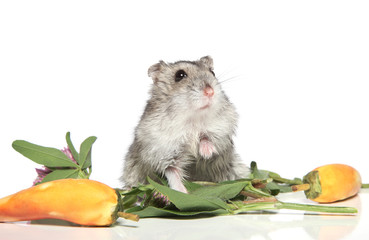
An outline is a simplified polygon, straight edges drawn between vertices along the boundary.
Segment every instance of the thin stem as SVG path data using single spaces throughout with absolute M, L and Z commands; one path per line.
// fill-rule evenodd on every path
M 84 171 L 80 170 L 78 173 L 78 177 L 82 179 L 88 179 L 88 177 Z
M 200 181 L 195 181 L 192 183 L 198 184 L 204 186 L 215 186 L 219 184 L 214 182 Z
M 266 194 L 264 196 L 264 194 L 252 191 L 241 191 L 240 193 L 242 196 L 254 198 L 256 199 L 266 197 L 270 197 L 270 195 Z
M 117 213 L 118 217 L 119 217 L 129 220 L 135 221 L 138 222 L 139 220 L 139 216 L 135 214 L 123 212 L 119 212 Z
M 358 212 L 356 208 L 348 207 L 331 206 L 319 205 L 302 204 L 294 203 L 278 202 L 275 206 L 279 209 L 289 209 L 306 211 L 315 212 L 335 213 L 353 214 Z
M 242 204 L 244 205 L 237 203 L 233 203 L 238 207 L 231 211 L 231 214 L 237 214 L 245 212 L 253 211 L 272 210 L 277 210 L 275 203 L 276 202 L 259 202 L 255 203 L 248 203 Z M 228 205 L 230 206 L 234 208 L 234 205 Z
M 298 185 L 292 185 L 291 188 L 293 192 L 301 191 L 305 191 L 310 189 L 310 184 L 302 184 Z
M 252 179 L 251 182 L 253 187 L 258 189 L 263 188 L 265 188 L 267 184 L 273 181 L 273 179 L 271 178 L 267 178 L 269 179 Z
M 288 209 L 305 211 L 314 212 L 335 213 L 348 214 L 352 214 L 357 213 L 357 208 L 347 207 L 328 206 L 320 205 L 311 205 L 305 204 L 289 203 L 277 201 L 268 201 L 270 200 L 262 202 L 255 202 L 251 203 L 245 202 L 234 202 L 228 206 L 233 207 L 232 214 L 236 214 L 244 212 L 252 211 L 271 210 Z
M 269 172 L 269 177 L 270 177 L 275 181 L 280 183 L 291 184 L 296 184 L 294 185 L 302 184 L 302 181 L 300 179 L 296 178 L 291 180 L 292 179 L 288 179 L 280 177 L 278 174 L 271 172 Z
M 246 196 L 256 198 L 266 197 L 270 197 L 273 195 L 271 195 L 253 187 L 251 183 L 249 183 L 243 190 L 240 194 L 244 196 Z
M 249 204 L 261 202 L 278 202 L 278 200 L 274 197 L 264 197 L 260 198 L 256 198 L 256 199 L 241 201 L 245 204 Z

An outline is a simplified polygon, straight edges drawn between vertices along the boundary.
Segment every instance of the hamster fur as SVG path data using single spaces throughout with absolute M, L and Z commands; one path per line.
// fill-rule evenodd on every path
M 122 180 L 125 188 L 130 188 L 141 183 L 147 183 L 147 175 L 153 179 L 157 176 L 165 177 L 170 187 L 178 191 L 187 192 L 182 182 L 184 179 L 192 181 L 209 181 L 218 182 L 246 177 L 249 173 L 249 169 L 241 161 L 234 148 L 233 139 L 237 124 L 238 115 L 233 105 L 223 91 L 213 71 L 213 61 L 211 57 L 206 56 L 197 61 L 180 61 L 173 63 L 166 63 L 162 61 L 150 67 L 147 74 L 154 80 L 150 93 L 151 96 L 147 103 L 146 107 L 139 123 L 135 130 L 134 140 L 125 157 Z

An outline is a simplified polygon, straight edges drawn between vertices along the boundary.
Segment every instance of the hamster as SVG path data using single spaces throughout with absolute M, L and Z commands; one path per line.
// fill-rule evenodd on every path
M 172 63 L 160 62 L 151 66 L 148 70 L 148 75 L 152 78 L 153 82 L 148 102 L 138 125 L 135 130 L 134 140 L 125 157 L 122 180 L 125 188 L 130 188 L 139 184 L 147 183 L 147 176 L 155 180 L 157 176 L 166 178 L 171 188 L 182 192 L 187 192 L 182 180 L 199 181 L 208 181 L 217 182 L 247 177 L 249 173 L 249 168 L 241 162 L 239 155 L 235 151 L 233 142 L 238 118 L 235 108 L 223 91 L 213 71 L 213 61 L 210 56 L 206 56 L 196 61 L 179 61 Z

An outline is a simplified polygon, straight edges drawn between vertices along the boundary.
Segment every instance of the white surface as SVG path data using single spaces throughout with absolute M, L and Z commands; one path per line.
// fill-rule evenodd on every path
M 91 178 L 101 181 L 113 187 L 118 187 L 123 158 L 132 140 L 132 134 L 142 112 L 148 96 L 147 92 L 152 81 L 147 76 L 147 68 L 161 59 L 168 61 L 197 59 L 210 54 L 214 59 L 216 73 L 220 80 L 232 79 L 222 85 L 241 116 L 235 144 L 244 162 L 257 161 L 260 168 L 272 170 L 288 178 L 301 177 L 315 167 L 329 163 L 346 163 L 360 170 L 364 182 L 369 182 L 369 93 L 369 1 L 363 1 L 175 1 L 13 1 L 0 1 L 0 101 L 1 107 L 0 130 L 0 197 L 30 186 L 35 177 L 34 168 L 38 166 L 11 149 L 12 140 L 23 139 L 41 145 L 60 148 L 66 147 L 64 136 L 70 130 L 73 142 L 78 146 L 87 136 L 94 135 L 98 137 L 92 152 L 93 170 Z M 269 218 L 251 215 L 234 217 L 241 222 L 252 218 Z M 224 218 L 196 220 L 204 224 Z M 29 226 L 7 225 L 27 229 Z M 151 220 L 144 220 L 141 224 L 149 224 Z M 97 231 L 103 234 L 105 229 L 85 231 Z
M 368 204 L 363 204 L 369 202 L 369 191 L 365 190 L 360 195 L 346 201 L 334 204 L 335 205 L 357 207 L 360 214 L 348 216 L 321 214 L 310 214 L 299 211 L 285 210 L 274 212 L 240 214 L 233 216 L 223 216 L 207 218 L 181 219 L 164 219 L 158 218 L 142 219 L 138 222 L 120 220 L 116 226 L 108 228 L 91 228 L 28 224 L 24 222 L 20 223 L 8 223 L 0 224 L 1 239 L 12 240 L 19 240 L 23 239 L 32 240 L 52 239 L 57 240 L 70 240 L 87 239 L 91 240 L 110 239 L 116 240 L 121 239 L 158 239 L 163 240 L 168 239 L 230 239 L 234 240 L 243 239 L 261 240 L 266 239 L 297 239 L 301 240 L 314 239 L 330 240 L 343 239 L 367 239 L 369 216 L 369 209 Z M 313 203 L 306 200 L 301 192 L 291 194 L 282 194 L 279 199 L 290 202 Z

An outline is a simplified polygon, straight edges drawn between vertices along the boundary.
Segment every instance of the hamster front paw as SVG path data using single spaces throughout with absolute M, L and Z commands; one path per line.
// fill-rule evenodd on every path
M 211 141 L 206 137 L 202 137 L 200 140 L 199 147 L 199 152 L 201 156 L 205 159 L 209 159 L 211 158 L 213 154 L 217 154 L 217 151 L 215 147 Z

